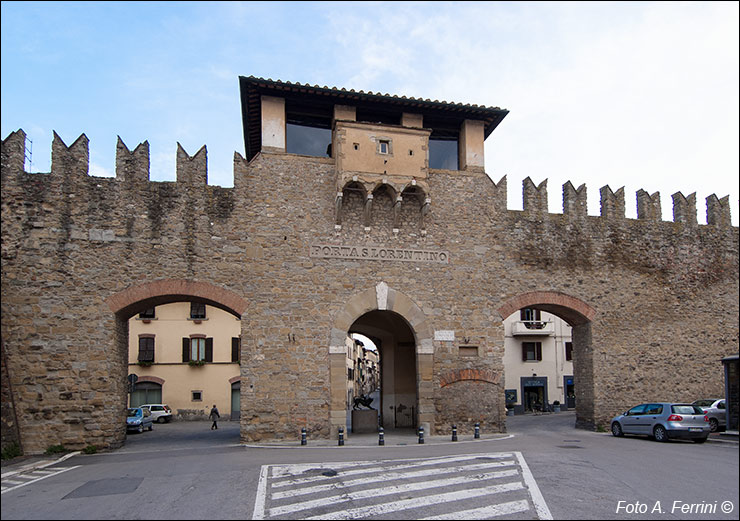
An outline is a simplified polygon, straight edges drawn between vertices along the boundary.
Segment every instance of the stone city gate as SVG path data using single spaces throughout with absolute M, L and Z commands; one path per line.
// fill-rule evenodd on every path
M 523 180 L 523 210 L 507 209 L 505 177 L 495 184 L 483 170 L 483 142 L 507 111 L 242 77 L 246 156 L 234 153 L 234 188 L 208 186 L 206 148 L 191 156 L 177 146 L 176 182 L 150 182 L 148 143 L 131 150 L 118 140 L 115 179 L 88 176 L 88 141 L 84 134 L 69 147 L 55 134 L 50 174 L 25 172 L 25 135 L 21 129 L 2 141 L 2 442 L 19 440 L 27 453 L 42 452 L 50 445 L 114 447 L 123 443 L 126 375 L 126 319 L 142 307 L 178 299 L 208 302 L 241 317 L 240 420 L 242 440 L 297 439 L 304 425 L 314 436 L 332 436 L 344 420 L 344 402 L 337 397 L 339 347 L 353 323 L 366 312 L 387 311 L 404 318 L 414 336 L 419 421 L 435 433 L 445 433 L 454 422 L 463 433 L 479 421 L 485 433 L 506 430 L 503 382 L 504 318 L 523 306 L 556 313 L 573 326 L 578 422 L 583 427 L 605 426 L 614 413 L 644 399 L 689 400 L 723 393 L 721 358 L 738 351 L 738 231 L 731 225 L 727 198 L 707 198 L 707 225 L 697 225 L 695 195 L 673 194 L 674 221 L 662 221 L 659 194 L 637 193 L 637 219 L 624 218 L 624 190 L 601 189 L 601 216 L 586 214 L 586 186 L 563 185 L 563 213 L 548 213 L 546 184 Z M 306 114 L 330 142 L 318 153 L 296 148 L 283 131 Z M 436 146 L 448 153 L 457 146 L 457 163 L 435 164 Z

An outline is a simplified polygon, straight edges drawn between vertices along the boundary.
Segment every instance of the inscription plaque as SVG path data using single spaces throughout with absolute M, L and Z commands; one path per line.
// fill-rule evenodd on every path
M 310 245 L 310 257 L 321 258 L 355 259 L 358 260 L 378 260 L 412 262 L 422 262 L 442 264 L 449 264 L 449 253 L 446 251 L 439 251 L 397 248 L 377 246 L 370 246 L 322 245 Z

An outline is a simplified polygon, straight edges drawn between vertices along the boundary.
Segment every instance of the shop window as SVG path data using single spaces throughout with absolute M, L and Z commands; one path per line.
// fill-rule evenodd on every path
M 130 407 L 138 407 L 145 404 L 156 404 L 162 402 L 162 387 L 160 384 L 153 382 L 136 382 L 135 388 L 130 397 Z

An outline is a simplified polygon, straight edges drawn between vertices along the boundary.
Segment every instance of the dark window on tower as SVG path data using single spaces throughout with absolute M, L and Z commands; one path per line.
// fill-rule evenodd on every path
M 317 157 L 331 157 L 330 147 L 332 139 L 332 134 L 331 130 L 333 113 L 333 105 L 304 104 L 299 100 L 287 99 L 286 104 L 286 153 L 305 155 Z
M 573 357 L 572 352 L 572 342 L 565 342 L 565 357 L 566 361 L 572 361 Z
M 152 336 L 145 337 L 139 337 L 139 345 L 138 362 L 154 362 L 154 344 L 155 338 Z
M 458 170 L 458 140 L 436 139 L 430 138 L 429 143 L 429 168 L 434 169 Z
M 321 128 L 305 126 L 291 123 L 286 123 L 286 150 L 288 153 L 320 157 L 330 157 L 329 148 L 331 141 L 331 130 L 327 128 Z
M 139 318 L 144 319 L 151 319 L 155 318 L 155 308 L 149 308 L 139 314 Z
M 527 361 L 542 361 L 542 342 L 522 342 L 522 360 L 526 362 Z

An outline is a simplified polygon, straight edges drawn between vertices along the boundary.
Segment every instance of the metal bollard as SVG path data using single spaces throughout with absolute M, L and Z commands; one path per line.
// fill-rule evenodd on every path
M 379 445 L 382 446 L 384 445 L 384 431 L 383 427 L 379 427 Z
M 338 446 L 343 446 L 344 444 L 344 429 L 341 427 L 339 427 L 338 432 Z
M 420 444 L 424 444 L 424 428 L 420 426 L 418 432 L 418 443 Z
M 454 425 L 452 427 L 452 441 L 454 442 L 458 441 L 457 431 L 457 427 L 458 426 Z
M 306 445 L 307 443 L 306 437 L 307 433 L 306 434 L 306 429 L 305 427 L 301 429 L 301 445 Z
M 474 426 L 474 437 L 475 439 L 479 439 L 480 437 L 480 425 L 477 421 Z

